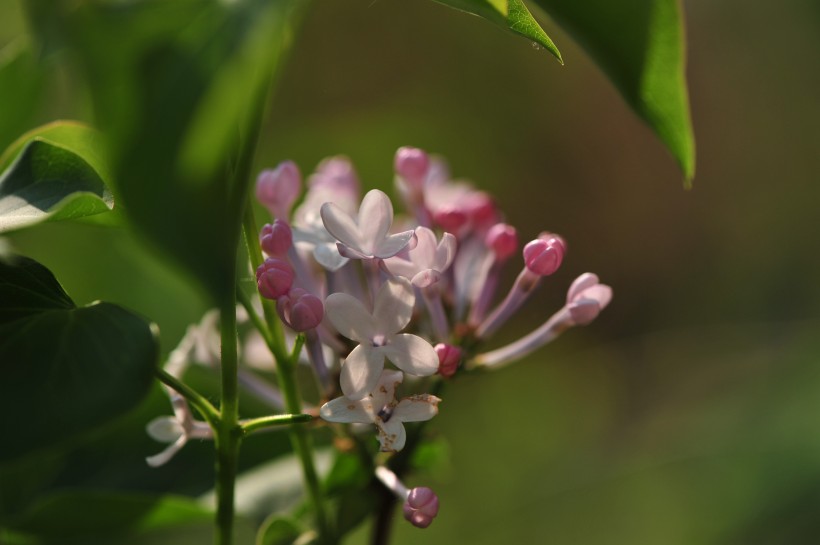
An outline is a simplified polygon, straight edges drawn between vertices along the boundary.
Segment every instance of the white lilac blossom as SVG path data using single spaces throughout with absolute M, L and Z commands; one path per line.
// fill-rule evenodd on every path
M 167 387 L 164 387 L 170 398 L 174 413 L 174 417 L 157 417 L 146 426 L 147 433 L 154 439 L 160 442 L 171 443 L 166 449 L 155 455 L 146 458 L 147 463 L 152 467 L 158 467 L 168 462 L 186 444 L 189 439 L 213 439 L 213 432 L 210 426 L 205 422 L 195 420 L 187 402 L 180 394 Z
M 415 233 L 411 230 L 395 234 L 389 233 L 393 220 L 393 208 L 389 198 L 385 193 L 374 189 L 366 194 L 359 208 L 357 217 L 354 218 L 333 202 L 324 203 L 321 208 L 321 216 L 326 229 L 338 242 L 337 246 L 340 254 L 347 258 L 360 259 L 384 259 L 394 256 L 409 244 Z
M 361 399 L 374 389 L 379 379 L 386 358 L 403 371 L 418 376 L 429 376 L 436 372 L 439 364 L 437 354 L 429 342 L 414 334 L 400 333 L 411 321 L 416 296 L 408 280 L 400 277 L 394 277 L 384 282 L 376 295 L 372 314 L 358 299 L 344 293 L 335 293 L 328 296 L 325 302 L 327 316 L 340 334 L 359 343 L 346 358 L 341 370 L 340 383 L 342 391 L 348 398 Z
M 381 452 L 394 452 L 402 449 L 406 441 L 406 433 L 403 423 L 425 421 L 430 419 L 437 414 L 440 398 L 425 394 L 415 395 L 396 401 L 395 390 L 404 378 L 400 371 L 384 370 L 380 375 L 375 386 L 369 395 L 357 401 L 346 397 L 339 397 L 321 406 L 320 415 L 325 420 L 338 423 L 347 423 L 376 424 Z
M 387 269 L 393 274 L 408 278 L 414 286 L 421 288 L 427 287 L 438 282 L 442 273 L 448 269 L 454 259 L 456 250 L 456 239 L 451 233 L 443 233 L 441 240 L 437 242 L 435 233 L 431 229 L 421 226 L 414 229 L 417 240 L 415 247 L 407 250 L 385 260 L 384 263 Z
M 308 180 L 309 188 L 304 200 L 294 213 L 293 230 L 293 241 L 301 248 L 310 252 L 318 263 L 327 270 L 336 271 L 345 265 L 349 260 L 337 251 L 336 240 L 325 228 L 321 217 L 320 210 L 323 204 L 332 201 L 341 210 L 349 214 L 354 214 L 359 198 L 359 180 L 348 158 L 339 156 L 326 159 L 320 164 L 316 171 Z

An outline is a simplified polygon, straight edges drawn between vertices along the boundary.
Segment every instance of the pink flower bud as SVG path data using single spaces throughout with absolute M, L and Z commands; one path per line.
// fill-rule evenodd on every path
M 263 264 L 258 267 L 256 271 L 257 285 L 260 293 L 263 297 L 275 300 L 288 292 L 293 284 L 294 272 L 291 266 L 286 262 L 280 259 L 272 258 L 267 258 Z
M 285 256 L 292 245 L 292 232 L 289 224 L 285 221 L 280 219 L 276 219 L 273 224 L 265 224 L 260 233 L 260 242 L 262 250 L 271 256 Z
M 542 233 L 539 238 L 530 242 L 524 247 L 523 254 L 526 267 L 533 273 L 542 276 L 547 276 L 552 274 L 557 271 L 561 264 L 564 256 L 566 247 L 562 238 L 556 235 L 546 233 Z
M 424 487 L 416 487 L 411 490 L 403 507 L 404 518 L 415 526 L 421 528 L 425 528 L 429 526 L 438 513 L 439 507 L 439 501 L 437 496 L 430 488 Z
M 573 282 L 568 291 L 567 298 L 567 308 L 573 323 L 577 325 L 586 325 L 593 321 L 612 299 L 612 291 L 611 287 L 599 283 L 597 275 L 590 273 L 584 273 Z
M 439 343 L 434 347 L 439 359 L 439 366 L 438 373 L 446 378 L 452 377 L 456 372 L 462 356 L 461 348 L 443 343 Z
M 497 260 L 505 260 L 514 254 L 518 246 L 517 230 L 510 224 L 499 223 L 492 226 L 487 233 L 485 237 L 485 244 L 494 251 Z
M 320 324 L 324 316 L 324 306 L 321 300 L 314 295 L 300 288 L 294 288 L 277 300 L 277 311 L 282 321 L 295 331 L 302 332 L 315 328 Z
M 429 171 L 430 165 L 429 157 L 426 152 L 420 149 L 411 147 L 401 147 L 396 153 L 394 163 L 396 173 L 402 177 L 407 184 L 415 188 L 420 189 Z
M 433 219 L 436 224 L 440 226 L 443 230 L 457 235 L 467 223 L 469 219 L 466 213 L 459 209 L 450 206 L 437 209 L 433 213 Z
M 287 219 L 290 213 L 290 209 L 298 196 L 301 189 L 301 175 L 297 166 L 291 161 L 285 161 L 272 170 L 268 169 L 261 172 L 256 180 L 256 194 L 258 201 L 267 207 L 275 218 Z

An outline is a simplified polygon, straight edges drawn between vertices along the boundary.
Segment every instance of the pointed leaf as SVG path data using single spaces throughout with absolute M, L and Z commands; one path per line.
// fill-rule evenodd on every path
M 560 25 L 570 32 L 596 61 L 618 89 L 627 103 L 655 132 L 676 159 L 687 183 L 693 178 L 695 167 L 695 154 L 685 77 L 685 39 L 681 6 L 679 0 L 586 0 L 582 2 L 571 0 L 532 0 Z
M 56 122 L 35 129 L 17 140 L 0 158 L 0 168 L 7 167 L 0 177 L 0 233 L 18 229 L 45 221 L 79 218 L 110 211 L 113 207 L 113 199 L 105 184 L 110 180 L 107 167 L 101 153 L 101 135 L 92 128 L 76 122 Z
M 7 45 L 0 50 L 0 120 L 0 149 L 4 148 L 16 138 L 20 133 L 29 128 L 42 99 L 45 81 L 43 70 L 38 66 L 29 49 L 24 42 L 18 41 Z
M 149 391 L 158 354 L 158 345 L 150 323 L 117 305 L 98 302 L 83 308 L 76 307 L 47 269 L 35 261 L 18 257 L 12 262 L 0 262 L 0 376 L 0 435 L 9 439 L 0 450 L 0 461 L 14 459 L 36 450 L 56 445 L 106 424 L 136 406 Z
M 441 3 L 465 12 L 479 16 L 501 27 L 532 41 L 539 46 L 543 47 L 553 55 L 563 64 L 561 55 L 557 47 L 532 15 L 522 0 L 434 0 Z

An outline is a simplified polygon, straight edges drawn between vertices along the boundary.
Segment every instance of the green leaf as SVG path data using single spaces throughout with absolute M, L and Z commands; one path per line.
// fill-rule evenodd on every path
M 257 534 L 256 545 L 291 545 L 301 536 L 304 530 L 297 522 L 291 519 L 276 515 L 273 515 L 263 523 Z
M 633 110 L 651 127 L 676 159 L 688 185 L 695 173 L 695 152 L 685 75 L 685 37 L 681 7 L 679 0 L 587 0 L 582 2 L 573 0 L 532 0 L 577 40 L 601 67 Z
M 434 0 L 441 3 L 465 12 L 479 16 L 497 25 L 523 37 L 546 49 L 563 64 L 563 60 L 557 47 L 532 15 L 522 0 Z
M 299 2 L 252 0 L 221 3 L 213 0 L 139 1 L 123 3 L 34 0 L 35 28 L 57 29 L 81 64 L 94 100 L 99 123 L 111 140 L 113 170 L 116 176 L 115 195 L 134 226 L 152 243 L 192 275 L 217 303 L 233 297 L 236 252 L 249 179 L 249 158 L 255 144 L 255 135 L 268 85 L 280 59 L 293 6 Z
M 6 168 L 0 176 L 0 233 L 18 229 L 42 222 L 78 218 L 108 212 L 113 206 L 113 199 L 105 184 L 110 180 L 109 172 L 101 153 L 101 135 L 93 129 L 81 123 L 62 121 L 42 126 L 26 134 L 12 144 L 0 158 L 0 168 Z
M 0 369 L 3 379 L 0 383 L 0 436 L 5 438 L 0 454 L 0 461 L 11 460 L 38 450 L 57 445 L 110 422 L 135 407 L 149 391 L 158 355 L 158 344 L 151 325 L 140 317 L 116 305 L 98 302 L 78 309 L 62 289 L 50 271 L 32 259 L 18 258 L 11 262 L 0 262 Z
M 45 80 L 43 72 L 37 64 L 26 44 L 22 41 L 17 41 L 3 47 L 0 51 L 0 121 L 0 149 L 4 149 L 9 144 L 22 132 L 28 129 L 42 100 Z

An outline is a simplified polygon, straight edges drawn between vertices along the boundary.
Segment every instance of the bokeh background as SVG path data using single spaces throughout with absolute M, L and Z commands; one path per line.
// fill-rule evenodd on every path
M 545 229 L 563 234 L 571 249 L 561 271 L 544 283 L 539 294 L 498 337 L 498 345 L 530 331 L 561 305 L 567 285 L 581 272 L 594 271 L 615 290 L 613 303 L 592 326 L 572 331 L 523 362 L 499 372 L 455 381 L 447 390 L 433 429 L 446 442 L 449 459 L 411 481 L 435 487 L 442 501 L 440 517 L 427 531 L 396 523 L 396 543 L 717 544 L 820 543 L 820 87 L 820 4 L 811 0 L 764 2 L 690 0 L 684 2 L 689 38 L 688 75 L 698 157 L 694 189 L 686 191 L 672 159 L 578 46 L 545 18 L 546 27 L 564 54 L 563 67 L 541 50 L 482 21 L 431 2 L 396 0 L 316 0 L 302 27 L 268 113 L 258 157 L 259 169 L 290 158 L 307 173 L 327 155 L 345 154 L 355 162 L 365 187 L 391 187 L 393 153 L 401 145 L 415 145 L 448 158 L 453 174 L 492 192 L 525 241 Z M 124 229 L 62 223 L 38 227 L 9 237 L 13 247 L 50 267 L 79 304 L 102 298 L 135 309 L 159 323 L 166 352 L 207 308 L 197 292 Z M 146 489 L 163 482 L 177 492 L 199 493 L 196 483 L 210 472 L 209 445 L 190 445 L 171 468 L 147 471 L 141 459 L 161 449 L 139 431 L 150 415 L 167 410 L 157 392 L 142 410 L 111 432 L 121 436 L 116 450 L 80 449 L 60 471 L 63 485 L 89 481 L 126 489 Z M 56 84 L 40 123 L 59 117 L 90 119 L 91 106 L 73 74 L 55 63 Z M 0 5 L 0 46 L 26 31 L 17 1 Z M 242 461 L 249 465 L 271 454 L 250 440 Z M 348 541 L 365 542 L 368 528 L 363 526 Z

